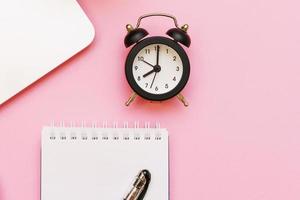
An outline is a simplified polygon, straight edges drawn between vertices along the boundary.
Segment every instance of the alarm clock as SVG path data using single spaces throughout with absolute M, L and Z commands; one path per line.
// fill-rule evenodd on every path
M 125 65 L 125 72 L 127 81 L 134 92 L 127 101 L 126 106 L 130 105 L 138 95 L 147 100 L 154 101 L 162 101 L 167 100 L 176 96 L 185 106 L 188 106 L 188 102 L 181 93 L 181 92 L 187 83 L 190 75 L 190 64 L 189 59 L 185 51 L 181 45 L 189 47 L 191 43 L 191 39 L 187 33 L 188 25 L 186 24 L 181 27 L 178 26 L 177 20 L 173 15 L 158 13 L 154 13 L 141 16 L 138 20 L 137 24 L 135 28 L 131 24 L 126 25 L 127 31 L 128 32 L 124 40 L 124 43 L 127 48 L 134 45 L 128 54 Z M 140 27 L 142 19 L 155 16 L 167 17 L 173 19 L 175 27 L 170 29 L 166 33 L 169 37 L 160 36 L 146 37 L 149 33 L 144 29 Z

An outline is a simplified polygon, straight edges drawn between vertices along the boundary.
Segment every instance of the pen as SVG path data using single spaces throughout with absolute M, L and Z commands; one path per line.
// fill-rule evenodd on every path
M 133 184 L 132 188 L 125 198 L 122 200 L 142 200 L 144 197 L 146 193 L 151 179 L 151 175 L 149 171 L 144 169 L 145 170 L 141 170 L 137 176 Z

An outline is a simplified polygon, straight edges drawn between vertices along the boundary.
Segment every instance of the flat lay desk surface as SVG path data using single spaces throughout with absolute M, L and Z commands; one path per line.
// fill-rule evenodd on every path
M 300 3 L 292 0 L 283 1 L 259 0 L 197 1 L 167 0 L 163 1 L 80 0 L 81 4 L 94 24 L 97 36 L 91 46 L 0 107 L 0 200 L 38 200 L 40 196 L 40 133 L 42 125 L 49 124 L 52 120 L 79 121 L 136 121 L 160 121 L 163 127 L 168 127 L 170 134 L 170 195 L 172 200 L 200 199 L 205 200 L 247 200 L 284 199 L 295 200 L 300 198 L 300 94 L 299 90 L 300 80 L 300 39 L 300 16 L 298 10 Z M 192 45 L 187 51 L 191 61 L 192 68 L 190 81 L 183 92 L 190 102 L 190 107 L 186 108 L 175 99 L 162 103 L 149 103 L 139 99 L 128 108 L 123 105 L 131 92 L 124 75 L 124 61 L 128 52 L 123 45 L 123 40 L 126 33 L 125 27 L 127 23 L 134 23 L 141 14 L 157 11 L 172 13 L 177 17 L 180 24 L 189 23 Z M 162 35 L 174 25 L 166 19 L 154 19 L 145 20 L 142 25 L 153 35 Z

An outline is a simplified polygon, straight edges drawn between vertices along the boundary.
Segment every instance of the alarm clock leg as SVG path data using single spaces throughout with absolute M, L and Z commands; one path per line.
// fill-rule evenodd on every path
M 125 105 L 128 106 L 134 101 L 137 95 L 134 91 L 126 102 Z
M 185 105 L 183 106 L 187 106 L 185 107 L 189 106 L 189 104 L 185 98 L 180 92 L 177 96 L 177 97 L 179 100 L 180 101 Z

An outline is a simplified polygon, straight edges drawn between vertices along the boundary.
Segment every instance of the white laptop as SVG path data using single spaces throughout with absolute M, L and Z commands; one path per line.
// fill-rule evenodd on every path
M 0 83 L 0 105 L 26 87 L 89 45 L 92 41 L 94 37 L 94 29 L 91 23 L 79 5 L 76 0 L 1 0 L 0 13 Z

